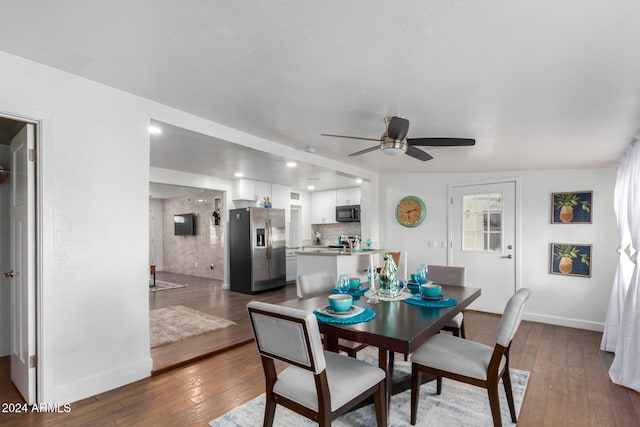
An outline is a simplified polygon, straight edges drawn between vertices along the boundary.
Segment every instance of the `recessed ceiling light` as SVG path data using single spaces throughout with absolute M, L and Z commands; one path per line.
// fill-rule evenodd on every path
M 149 133 L 154 134 L 160 134 L 162 133 L 162 129 L 156 126 L 149 126 L 148 129 Z
M 240 178 L 244 176 L 244 174 L 240 172 L 237 172 L 233 175 L 236 177 Z
M 297 163 L 296 162 L 290 161 L 291 162 L 287 162 L 286 166 L 292 168 L 297 166 Z
M 310 185 L 306 188 L 309 190 L 313 190 L 316 188 L 312 185 Z
M 355 180 L 357 182 L 355 183 L 361 184 L 362 183 L 362 179 L 359 178 Z

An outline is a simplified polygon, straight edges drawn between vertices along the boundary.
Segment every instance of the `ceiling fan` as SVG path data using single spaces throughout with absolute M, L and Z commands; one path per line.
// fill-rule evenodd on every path
M 409 120 L 396 116 L 389 116 L 384 119 L 386 126 L 386 130 L 379 139 L 331 134 L 320 134 L 324 136 L 375 141 L 379 141 L 379 145 L 368 148 L 349 154 L 349 156 L 355 156 L 380 149 L 386 154 L 393 155 L 399 155 L 403 153 L 422 161 L 434 159 L 431 155 L 416 147 L 421 146 L 441 147 L 464 146 L 471 146 L 475 145 L 475 139 L 465 138 L 447 138 L 441 137 L 419 138 L 406 138 L 409 127 Z

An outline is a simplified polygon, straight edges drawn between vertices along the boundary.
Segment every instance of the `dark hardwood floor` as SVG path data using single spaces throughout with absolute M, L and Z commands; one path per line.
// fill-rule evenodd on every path
M 272 303 L 277 303 L 290 299 L 296 298 L 296 291 L 295 284 L 287 285 L 284 289 L 252 295 L 244 294 L 223 289 L 221 281 L 166 272 L 158 272 L 156 279 L 168 282 L 189 285 L 184 288 L 150 292 L 149 299 L 149 308 L 154 309 L 174 305 L 181 305 L 233 321 L 235 325 L 168 345 L 152 349 L 151 354 L 153 361 L 153 371 L 154 375 L 233 347 L 253 341 L 246 311 L 246 304 L 252 300 L 259 300 Z
M 236 346 L 226 351 L 217 350 L 206 356 L 193 356 L 186 343 L 166 350 L 167 363 L 163 372 L 132 384 L 71 404 L 71 412 L 64 414 L 38 413 L 17 414 L 0 413 L 0 426 L 206 426 L 208 422 L 263 392 L 264 383 L 261 365 L 253 343 L 240 344 L 248 339 L 243 331 L 249 329 L 244 305 L 250 298 L 276 302 L 295 297 L 295 287 L 289 286 L 284 289 L 254 296 L 238 294 L 219 289 L 219 284 L 207 283 L 203 294 L 194 285 L 189 289 L 157 292 L 150 296 L 151 307 L 182 304 L 238 322 L 237 333 L 221 335 L 217 338 L 201 336 L 198 340 L 209 340 L 212 348 L 222 342 Z M 610 382 L 607 371 L 613 355 L 599 351 L 601 333 L 524 321 L 511 347 L 512 367 L 530 371 L 530 379 L 519 416 L 518 426 L 640 426 L 640 394 Z M 493 346 L 499 316 L 470 311 L 466 313 L 467 338 Z M 22 402 L 9 377 L 9 361 L 0 357 L 0 399 L 2 403 Z M 178 365 L 184 357 L 201 359 L 173 369 L 167 369 L 171 357 Z M 197 346 L 209 351 L 204 341 Z

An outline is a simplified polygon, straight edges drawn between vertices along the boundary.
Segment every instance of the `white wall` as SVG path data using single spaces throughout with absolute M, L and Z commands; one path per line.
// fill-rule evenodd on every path
M 10 229 L 10 176 L 0 185 L 0 356 L 10 355 L 10 279 L 5 278 L 2 272 L 10 271 L 10 241 L 9 237 Z M 0 164 L 9 170 L 9 145 L 0 145 Z
M 139 98 L 0 52 L 0 68 L 4 71 L 0 84 L 0 111 L 42 120 L 38 157 L 41 224 L 41 259 L 38 295 L 42 314 L 38 320 L 41 337 L 39 349 L 40 400 L 51 402 L 74 401 L 149 376 L 152 364 L 149 347 L 148 310 L 148 245 L 148 169 L 149 157 L 149 107 Z
M 391 249 L 409 250 L 409 270 L 415 270 L 420 263 L 447 264 L 447 249 L 427 247 L 427 240 L 447 241 L 447 228 L 448 208 L 447 197 L 449 184 L 483 182 L 496 178 L 517 177 L 520 182 L 521 217 L 520 226 L 521 233 L 518 286 L 532 289 L 532 297 L 527 306 L 527 319 L 548 323 L 602 331 L 617 260 L 617 238 L 613 204 L 613 192 L 616 175 L 615 168 L 587 170 L 554 170 L 484 174 L 429 174 L 415 175 L 395 174 L 385 175 L 381 180 L 380 202 L 381 234 L 384 238 L 382 246 Z M 591 278 L 572 277 L 549 274 L 549 245 L 553 242 L 593 244 Z M 551 192 L 576 191 L 593 189 L 593 225 L 567 225 L 550 223 L 551 205 Z M 423 224 L 415 229 L 402 227 L 395 221 L 395 206 L 402 197 L 411 194 L 421 197 L 427 206 L 427 215 Z

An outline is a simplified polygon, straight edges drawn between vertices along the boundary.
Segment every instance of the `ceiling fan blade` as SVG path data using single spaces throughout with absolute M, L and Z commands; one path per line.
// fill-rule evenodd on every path
M 390 118 L 387 129 L 387 135 L 392 139 L 397 140 L 401 140 L 405 139 L 408 132 L 409 126 L 409 121 L 403 118 L 394 116 Z
M 324 133 L 320 135 L 322 136 L 335 137 L 339 138 L 356 139 L 361 140 L 380 141 L 380 138 L 370 138 L 362 137 L 348 136 L 342 135 L 328 134 L 324 134 Z
M 373 151 L 378 150 L 380 147 L 377 145 L 366 149 L 360 150 L 360 151 L 349 154 L 349 156 L 355 156 Z
M 425 161 L 433 159 L 433 157 L 429 154 L 423 151 L 422 150 L 412 146 L 408 146 L 407 149 L 406 154 L 419 160 Z
M 425 146 L 442 147 L 465 146 L 471 146 L 475 145 L 475 139 L 467 138 L 449 138 L 436 137 L 432 138 L 408 138 L 407 142 L 409 146 Z

